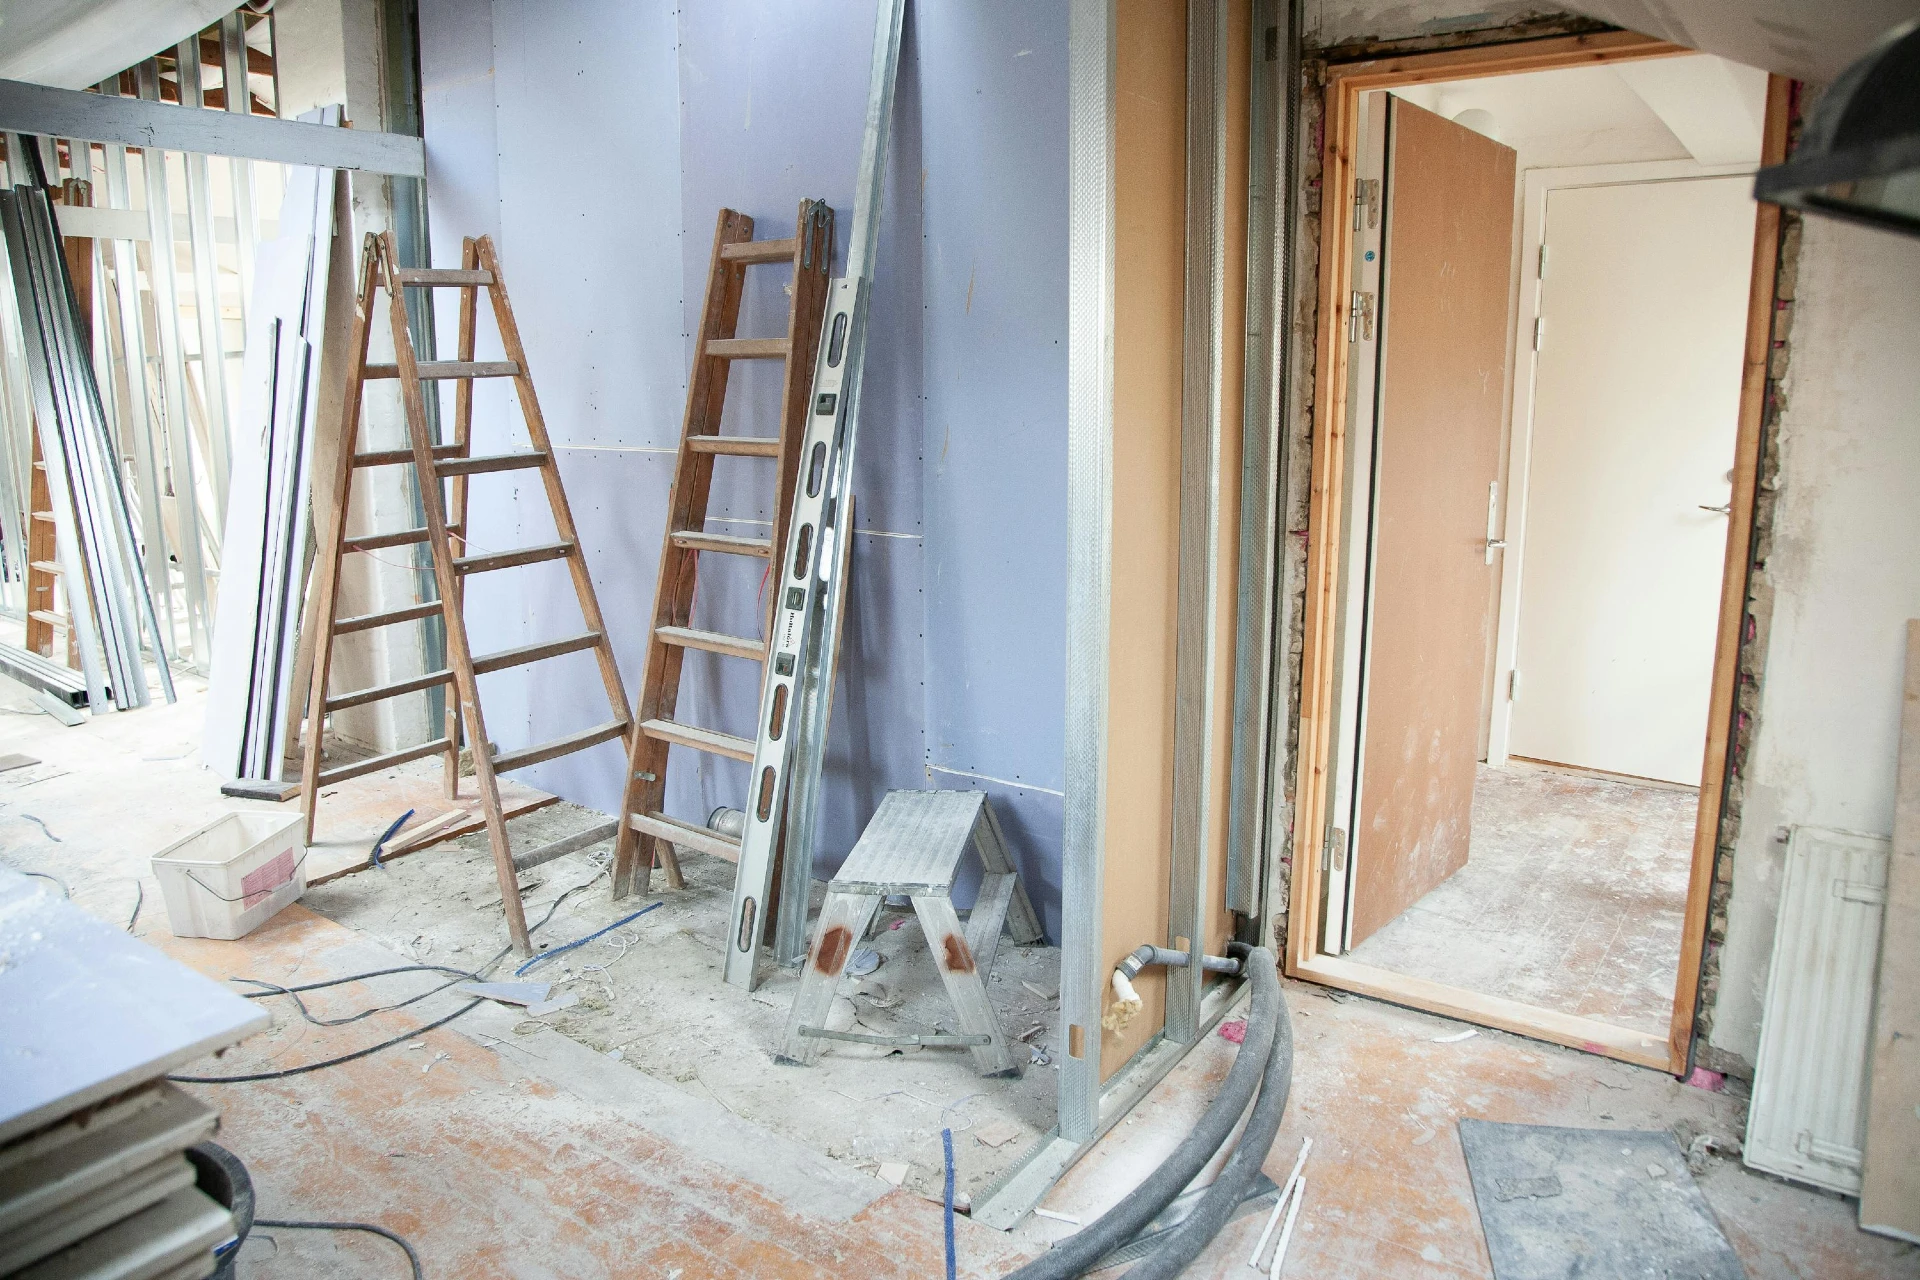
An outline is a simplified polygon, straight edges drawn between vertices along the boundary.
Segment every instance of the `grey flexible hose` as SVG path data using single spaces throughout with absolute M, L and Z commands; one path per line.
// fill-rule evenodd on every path
M 1158 1168 L 1104 1215 L 1010 1275 L 1005 1280 L 1065 1280 L 1082 1275 L 1137 1234 L 1183 1190 L 1225 1144 L 1260 1083 L 1276 1045 L 1284 1009 L 1274 955 L 1264 947 L 1247 950 L 1243 961 L 1252 985 L 1252 1003 L 1245 1038 L 1219 1094 L 1195 1126 Z
M 1127 1280 L 1171 1280 L 1193 1261 L 1231 1217 L 1246 1195 L 1274 1141 L 1289 1098 L 1293 1060 L 1293 1049 L 1290 1020 L 1282 999 L 1273 1050 L 1268 1059 L 1257 1099 L 1237 1146 L 1214 1183 L 1208 1188 L 1188 1218 L 1173 1231 L 1162 1244 L 1127 1273 Z

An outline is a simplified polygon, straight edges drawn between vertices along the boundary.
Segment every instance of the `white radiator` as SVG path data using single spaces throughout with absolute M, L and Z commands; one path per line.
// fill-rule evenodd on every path
M 1869 1050 L 1878 952 L 1885 903 L 1890 840 L 1882 837 L 1802 826 L 1792 829 L 1767 989 L 1754 1088 L 1745 1143 L 1745 1162 L 1751 1167 L 1848 1194 L 1860 1192 Z

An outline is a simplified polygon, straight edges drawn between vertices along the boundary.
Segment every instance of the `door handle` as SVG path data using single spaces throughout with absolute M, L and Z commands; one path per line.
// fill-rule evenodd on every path
M 1715 505 L 1699 504 L 1699 509 L 1705 511 L 1726 516 L 1730 516 L 1731 512 L 1731 503 L 1722 505 Z
M 1484 562 L 1488 567 L 1493 564 L 1495 551 L 1504 549 L 1507 545 L 1505 539 L 1496 537 L 1499 516 L 1498 503 L 1499 484 L 1495 481 L 1489 484 Z

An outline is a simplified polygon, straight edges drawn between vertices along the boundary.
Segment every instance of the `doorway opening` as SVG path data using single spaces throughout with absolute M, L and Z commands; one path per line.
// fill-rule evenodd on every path
M 1349 190 L 1352 215 L 1324 222 L 1314 488 L 1297 849 L 1321 835 L 1320 859 L 1297 857 L 1288 967 L 1297 975 L 1678 1071 L 1690 1038 L 1744 588 L 1775 222 L 1751 200 L 1751 175 L 1783 136 L 1784 97 L 1762 72 L 1624 33 L 1329 68 L 1327 191 Z

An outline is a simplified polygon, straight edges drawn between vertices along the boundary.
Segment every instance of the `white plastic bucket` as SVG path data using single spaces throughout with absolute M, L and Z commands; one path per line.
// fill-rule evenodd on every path
M 245 936 L 303 894 L 306 884 L 304 865 L 308 850 L 299 835 L 303 815 L 268 811 L 239 811 L 225 815 L 152 856 L 151 865 L 160 885 L 170 926 L 174 936 L 235 939 Z

